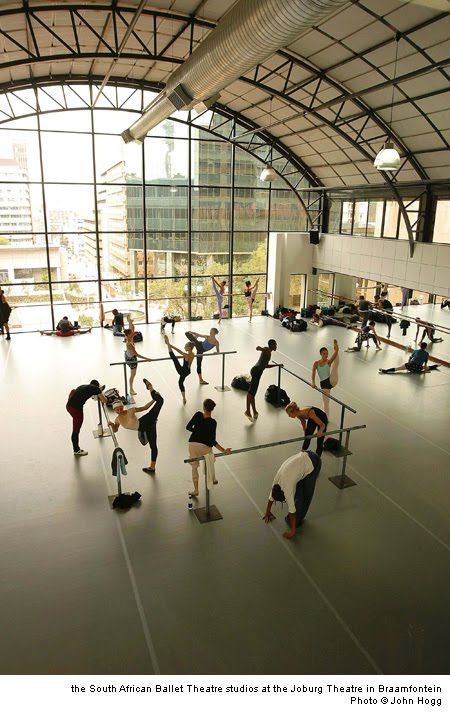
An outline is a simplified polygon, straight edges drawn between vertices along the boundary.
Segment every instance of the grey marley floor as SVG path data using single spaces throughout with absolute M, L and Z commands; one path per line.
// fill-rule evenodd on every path
M 62 340 L 28 333 L 0 343 L 3 412 L 1 427 L 2 462 L 1 567 L 2 673 L 255 674 L 442 673 L 447 667 L 446 623 L 449 609 L 448 412 L 450 370 L 445 368 L 425 376 L 379 376 L 377 367 L 401 364 L 406 356 L 392 347 L 341 356 L 340 382 L 334 393 L 359 412 L 347 415 L 347 423 L 366 423 L 367 430 L 353 434 L 348 472 L 358 485 L 340 492 L 327 479 L 339 471 L 340 462 L 327 453 L 307 522 L 293 543 L 282 539 L 284 512 L 268 527 L 261 520 L 273 474 L 283 460 L 298 449 L 291 445 L 221 459 L 217 466 L 220 481 L 213 494 L 224 520 L 203 525 L 186 509 L 190 472 L 183 462 L 187 450 L 185 424 L 207 394 L 215 398 L 220 443 L 237 448 L 301 435 L 295 422 L 263 401 L 265 387 L 276 380 L 276 371 L 265 372 L 259 395 L 260 418 L 254 426 L 245 419 L 243 393 L 214 391 L 213 384 L 221 383 L 218 357 L 205 363 L 205 376 L 211 387 L 199 388 L 195 372 L 187 381 L 188 406 L 181 405 L 171 362 L 140 366 L 137 403 L 146 402 L 143 375 L 152 380 L 166 399 L 159 421 L 160 460 L 154 480 L 140 471 L 148 460 L 134 433 L 120 430 L 119 439 L 129 459 L 126 489 L 142 492 L 142 506 L 123 515 L 111 512 L 106 496 L 115 488 L 110 472 L 111 440 L 93 440 L 97 405 L 88 401 L 80 442 L 90 455 L 75 460 L 70 446 L 70 420 L 64 406 L 69 389 L 95 376 L 108 385 L 121 385 L 121 368 L 109 368 L 109 362 L 122 359 L 124 343 L 104 329 L 90 335 Z M 220 336 L 223 350 L 239 350 L 227 358 L 227 378 L 248 370 L 257 358 L 255 347 L 274 336 L 280 347 L 274 358 L 307 378 L 318 348 L 336 336 L 343 348 L 353 343 L 355 333 L 342 329 L 310 329 L 304 334 L 291 334 L 270 318 L 224 320 Z M 282 385 L 300 404 L 320 404 L 320 394 L 287 376 Z M 165 353 L 157 324 L 143 328 L 142 354 L 158 357 Z M 181 345 L 188 327 L 207 332 L 210 322 L 179 324 L 173 340 Z M 339 410 L 332 405 L 331 421 L 338 424 Z

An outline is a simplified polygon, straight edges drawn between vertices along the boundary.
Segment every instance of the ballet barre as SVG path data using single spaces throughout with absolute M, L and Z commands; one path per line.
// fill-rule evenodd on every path
M 219 391 L 226 392 L 230 390 L 229 386 L 225 386 L 225 355 L 237 354 L 237 351 L 223 351 L 225 352 L 203 353 L 202 357 L 222 355 L 222 386 L 215 386 L 215 389 Z M 126 368 L 128 363 L 124 361 L 114 362 L 110 363 L 110 366 L 123 366 L 125 396 L 128 396 L 128 389 L 127 372 Z M 132 362 L 133 366 L 135 364 L 151 363 L 171 360 L 171 357 L 162 357 L 158 358 L 145 360 L 137 360 Z M 175 357 L 181 359 L 185 356 L 177 355 Z
M 322 392 L 320 388 L 314 385 L 310 382 L 287 368 L 283 364 L 276 363 L 278 366 L 278 394 L 281 387 L 281 374 L 282 370 L 303 382 L 313 389 Z M 341 406 L 341 415 L 340 426 L 342 430 L 344 426 L 345 411 L 348 410 L 356 415 L 357 411 L 350 406 L 341 401 L 329 393 L 327 397 Z M 341 451 L 336 452 L 335 455 L 339 457 L 346 455 L 351 455 L 350 451 L 345 451 L 345 454 L 341 448 Z M 342 432 L 339 437 L 339 442 L 342 447 Z
M 122 473 L 126 475 L 125 455 L 122 448 L 120 447 L 115 433 L 111 427 L 106 405 L 98 399 L 98 405 L 99 421 L 97 430 L 93 431 L 94 438 L 102 438 L 110 436 L 114 444 L 113 459 L 115 458 L 116 471 L 115 475 L 117 486 L 117 494 L 115 495 L 108 496 L 108 498 L 111 508 L 116 497 L 122 495 L 122 490 L 121 479 Z M 102 411 L 107 425 L 107 429 L 103 429 Z
M 349 444 L 351 432 L 358 430 L 366 429 L 366 424 L 361 425 L 343 428 L 327 432 L 327 435 L 346 434 L 346 438 L 344 452 L 342 455 L 342 466 L 340 474 L 329 477 L 329 481 L 334 484 L 337 488 L 342 489 L 357 485 L 346 473 L 347 459 L 349 452 Z M 189 464 L 198 461 L 204 461 L 205 501 L 205 507 L 193 509 L 200 523 L 205 523 L 224 519 L 215 505 L 211 505 L 210 496 L 210 492 L 207 483 L 207 474 L 205 456 L 197 456 L 199 457 L 186 458 L 183 462 Z M 215 459 L 225 456 L 230 456 L 278 446 L 301 442 L 306 440 L 310 440 L 320 437 L 317 433 L 312 435 L 299 437 L 232 450 L 230 453 L 220 453 L 214 454 Z

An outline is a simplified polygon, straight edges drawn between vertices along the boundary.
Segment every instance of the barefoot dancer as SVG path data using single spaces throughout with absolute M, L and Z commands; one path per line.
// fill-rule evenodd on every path
M 312 369 L 312 385 L 316 388 L 316 371 L 319 376 L 323 399 L 325 414 L 329 417 L 329 391 L 337 385 L 338 379 L 339 349 L 337 340 L 334 340 L 334 351 L 332 356 L 328 359 L 328 350 L 325 346 L 320 349 L 321 359 L 314 362 Z
M 267 368 L 277 367 L 274 364 L 270 365 L 271 353 L 277 349 L 277 344 L 275 340 L 269 339 L 267 348 L 258 346 L 256 350 L 262 352 L 256 365 L 252 367 L 250 372 L 251 376 L 251 380 L 250 387 L 247 394 L 247 407 L 244 414 L 250 421 L 256 421 L 259 415 L 256 409 L 255 402 L 255 398 L 263 371 Z M 251 414 L 251 408 L 253 412 L 253 418 Z
M 164 341 L 167 345 L 169 354 L 179 375 L 178 385 L 182 395 L 183 404 L 186 404 L 184 381 L 191 372 L 191 365 L 194 358 L 194 352 L 193 354 L 194 345 L 191 341 L 185 344 L 184 351 L 170 344 L 168 337 L 164 334 Z M 174 350 L 184 358 L 182 366 L 172 350 Z
M 320 409 L 314 406 L 302 408 L 299 408 L 296 402 L 292 401 L 286 406 L 285 411 L 290 418 L 295 418 L 299 420 L 306 436 L 313 435 L 317 431 L 317 443 L 316 454 L 320 457 L 323 451 L 324 435 L 327 429 L 328 419 L 326 414 Z M 302 449 L 304 451 L 308 449 L 312 439 L 304 439 Z
M 197 371 L 199 379 L 199 383 L 202 385 L 206 385 L 209 383 L 202 378 L 202 370 L 203 354 L 215 348 L 216 352 L 220 352 L 219 342 L 216 336 L 219 331 L 215 328 L 211 328 L 209 335 L 206 335 L 189 331 L 185 333 L 185 334 L 189 341 L 193 343 L 196 349 Z
M 210 416 L 216 405 L 214 401 L 210 399 L 206 399 L 203 403 L 203 412 L 197 411 L 185 428 L 192 433 L 189 439 L 189 457 L 192 458 L 211 453 L 214 446 L 220 451 L 229 454 L 232 448 L 223 448 L 216 440 L 216 433 L 217 421 Z M 189 493 L 194 496 L 198 496 L 199 472 L 199 467 L 200 461 L 194 461 L 190 464 L 192 468 L 192 478 L 194 490 Z
M 156 462 L 158 454 L 156 425 L 158 416 L 164 403 L 162 396 L 156 391 L 148 380 L 143 379 L 144 385 L 150 393 L 152 400 L 142 407 L 133 407 L 126 410 L 121 400 L 117 400 L 113 402 L 113 408 L 117 416 L 115 421 L 109 424 L 112 430 L 116 433 L 121 424 L 126 429 L 138 431 L 138 435 L 140 442 L 144 445 L 148 442 L 151 453 L 151 465 L 142 469 L 145 473 L 151 474 L 155 473 Z M 136 413 L 149 410 L 150 407 L 152 409 L 138 420 Z
M 219 315 L 219 324 L 221 323 L 223 312 L 223 304 L 226 282 L 227 281 L 218 282 L 212 275 L 211 280 L 212 278 L 213 287 L 217 300 Z
M 259 277 L 255 283 L 252 287 L 250 280 L 246 280 L 243 291 L 246 298 L 247 304 L 249 308 L 249 321 L 252 321 L 253 307 L 259 284 Z
M 133 385 L 137 370 L 137 357 L 141 358 L 142 360 L 151 361 L 151 359 L 140 354 L 136 350 L 133 339 L 134 333 L 134 326 L 129 318 L 130 328 L 124 329 L 126 348 L 124 355 L 125 361 L 130 369 L 130 375 L 129 382 L 131 395 L 136 395 Z

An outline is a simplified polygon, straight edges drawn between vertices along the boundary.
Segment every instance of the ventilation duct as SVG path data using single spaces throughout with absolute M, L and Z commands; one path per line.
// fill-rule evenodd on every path
M 125 142 L 135 141 L 142 142 L 148 132 L 172 114 L 174 109 L 191 108 L 213 97 L 235 80 L 280 49 L 294 41 L 303 29 L 316 25 L 334 10 L 345 4 L 345 0 L 262 0 L 239 0 L 181 67 L 171 74 L 164 89 L 148 106 L 139 120 L 121 134 Z M 185 101 L 180 106 L 180 98 Z

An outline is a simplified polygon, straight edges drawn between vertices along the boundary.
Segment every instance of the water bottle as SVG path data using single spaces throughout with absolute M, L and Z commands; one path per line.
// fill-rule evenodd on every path
M 188 494 L 188 510 L 193 510 L 193 504 L 192 495 L 190 494 Z

